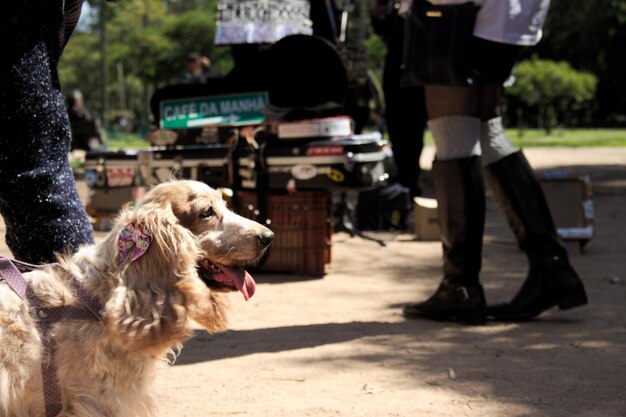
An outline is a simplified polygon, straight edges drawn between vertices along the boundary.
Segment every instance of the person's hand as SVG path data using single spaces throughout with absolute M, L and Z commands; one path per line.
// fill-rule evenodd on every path
M 210 67 L 211 63 L 210 59 L 208 57 L 204 56 L 202 56 L 199 60 L 200 64 L 204 67 L 206 68 Z
M 387 4 L 383 3 L 377 3 L 373 10 L 371 14 L 373 19 L 380 20 L 385 20 L 389 12 L 389 9 Z

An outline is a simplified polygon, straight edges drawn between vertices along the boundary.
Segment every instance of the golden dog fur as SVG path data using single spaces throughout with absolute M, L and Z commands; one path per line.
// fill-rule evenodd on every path
M 137 207 L 126 207 L 120 213 L 110 234 L 99 244 L 83 247 L 75 255 L 59 257 L 60 268 L 48 268 L 24 274 L 34 292 L 50 307 L 65 305 L 82 306 L 68 287 L 68 277 L 72 276 L 86 290 L 97 298 L 103 307 L 103 321 L 63 321 L 55 324 L 52 331 L 56 346 L 56 367 L 63 398 L 61 417 L 125 417 L 154 415 L 155 407 L 149 393 L 149 387 L 158 365 L 167 361 L 168 355 L 178 350 L 193 331 L 193 321 L 199 323 L 209 332 L 224 331 L 226 322 L 222 290 L 230 290 L 223 283 L 210 287 L 201 278 L 197 262 L 207 259 L 213 264 L 236 268 L 258 262 L 274 235 L 266 227 L 237 215 L 228 209 L 219 192 L 196 181 L 173 181 L 154 187 Z M 45 415 L 40 361 L 46 360 L 39 334 L 28 306 L 0 279 L 0 417 L 41 417 Z M 154 239 L 145 254 L 135 261 L 120 260 L 117 244 L 118 235 L 130 221 L 148 225 Z

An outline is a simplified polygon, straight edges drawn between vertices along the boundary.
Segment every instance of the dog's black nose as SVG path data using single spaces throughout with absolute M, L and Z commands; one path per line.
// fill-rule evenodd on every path
M 261 245 L 264 246 L 268 246 L 272 241 L 274 237 L 274 233 L 271 230 L 267 230 L 257 235 L 258 240 Z

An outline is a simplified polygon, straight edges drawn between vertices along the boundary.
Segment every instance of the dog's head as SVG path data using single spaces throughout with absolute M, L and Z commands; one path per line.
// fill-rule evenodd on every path
M 187 335 L 187 319 L 193 319 L 211 332 L 225 329 L 224 305 L 220 298 L 220 292 L 239 290 L 247 301 L 255 292 L 255 281 L 243 267 L 255 264 L 262 258 L 274 236 L 270 230 L 258 223 L 240 216 L 229 210 L 220 192 L 196 181 L 172 181 L 155 186 L 135 208 L 128 208 L 120 214 L 108 240 L 109 252 L 118 271 L 118 286 L 106 307 L 107 322 L 125 343 L 141 347 L 162 347 L 179 341 Z

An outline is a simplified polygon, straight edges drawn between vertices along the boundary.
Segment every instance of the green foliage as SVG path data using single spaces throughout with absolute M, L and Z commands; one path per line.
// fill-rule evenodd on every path
M 374 71 L 380 77 L 382 77 L 382 72 L 387 48 L 384 41 L 379 36 L 375 34 L 371 34 L 366 41 L 368 63 L 369 68 Z
M 577 71 L 565 62 L 557 62 L 534 58 L 517 64 L 514 70 L 516 82 L 506 90 L 507 94 L 515 97 L 529 107 L 535 107 L 539 108 L 540 126 L 543 124 L 548 132 L 561 119 L 567 119 L 571 115 L 586 109 L 596 93 L 597 78 L 589 72 Z
M 108 134 L 105 143 L 107 148 L 111 150 L 138 149 L 145 149 L 150 147 L 150 143 L 146 140 L 135 135 L 131 134 L 122 134 L 120 135 L 116 134 L 114 135 Z
M 534 129 L 507 129 L 507 134 L 509 138 L 516 146 L 521 148 L 538 147 L 626 147 L 626 130 L 622 129 L 559 129 L 553 129 L 551 134 L 547 135 L 544 130 Z
M 117 4 L 118 10 L 110 21 L 107 28 L 109 36 L 109 58 L 112 63 L 121 62 L 130 72 L 150 82 L 157 82 L 157 65 L 167 50 L 171 48 L 171 41 L 163 33 L 162 29 L 166 20 L 166 11 L 160 0 L 127 0 Z
M 91 103 L 100 99 L 100 92 L 97 87 L 100 83 L 100 63 L 101 56 L 99 48 L 100 39 L 96 33 L 77 32 L 70 39 L 70 41 L 64 52 L 60 66 L 60 77 L 63 88 L 66 92 L 76 89 L 82 89 L 86 103 Z
M 82 89 L 87 104 L 97 115 L 101 109 L 101 87 L 100 7 L 105 7 L 107 19 L 107 61 L 109 114 L 133 114 L 145 117 L 148 99 L 155 89 L 176 81 L 183 68 L 186 55 L 193 50 L 210 57 L 215 74 L 225 74 L 233 67 L 229 47 L 214 45 L 217 0 L 128 0 L 112 3 L 101 0 L 86 0 L 90 7 L 89 14 L 84 7 L 81 27 L 85 32 L 78 31 L 73 35 L 60 63 L 61 85 L 66 92 L 74 88 Z M 626 61 L 624 51 L 626 40 L 626 0 L 579 1 L 573 8 L 571 0 L 552 0 L 541 42 L 534 47 L 524 48 L 522 58 L 534 55 L 557 62 L 554 67 L 540 60 L 526 72 L 539 71 L 538 80 L 525 80 L 522 63 L 516 69 L 518 84 L 507 91 L 512 101 L 519 100 L 526 119 L 537 117 L 540 126 L 551 127 L 558 124 L 576 126 L 583 123 L 599 125 L 621 120 L 626 112 Z M 372 35 L 366 38 L 369 68 L 379 76 L 381 72 L 386 47 L 378 37 Z M 350 27 L 357 28 L 359 19 L 356 11 L 351 14 Z M 568 63 L 581 72 L 569 69 L 561 61 Z M 373 7 L 374 0 L 369 0 L 362 3 Z M 363 33 L 369 36 L 370 28 Z
M 578 129 L 560 128 L 554 129 L 548 136 L 544 129 L 515 129 L 511 128 L 506 130 L 507 136 L 515 146 L 522 148 L 537 147 L 626 147 L 626 129 Z M 433 145 L 434 143 L 431 132 L 427 130 L 424 136 L 424 142 L 429 145 Z
M 171 16 L 164 28 L 164 35 L 172 41 L 172 46 L 167 52 L 167 57 L 161 70 L 162 79 L 166 79 L 173 82 L 178 78 L 184 67 L 186 55 L 191 52 L 196 52 L 209 57 L 212 63 L 212 72 L 219 74 L 226 74 L 232 67 L 232 60 L 229 47 L 215 46 L 214 43 L 216 24 L 215 7 L 204 6 L 203 8 Z
M 592 116 L 596 123 L 605 121 L 609 122 L 626 113 L 626 61 L 623 48 L 626 43 L 626 0 L 604 0 L 572 2 L 571 0 L 552 0 L 545 24 L 543 38 L 537 46 L 525 49 L 524 54 L 537 54 L 542 57 L 558 61 L 562 60 L 568 62 L 576 68 L 592 72 L 598 77 L 598 90 L 596 94 L 596 104 Z
M 99 115 L 102 109 L 101 85 L 102 61 L 100 27 L 102 15 L 101 7 L 105 7 L 107 48 L 107 91 L 110 117 L 121 114 L 139 116 L 126 118 L 132 120 L 147 120 L 148 114 L 147 104 L 154 89 L 177 82 L 184 68 L 186 56 L 193 51 L 208 56 L 212 62 L 212 72 L 219 74 L 227 73 L 232 67 L 230 49 L 226 47 L 215 47 L 213 43 L 216 24 L 216 0 L 127 0 L 117 3 L 92 0 L 89 16 L 90 24 L 85 26 L 87 31 L 74 33 L 60 63 L 61 83 L 65 92 L 75 88 L 82 90 L 85 97 L 86 105 Z

